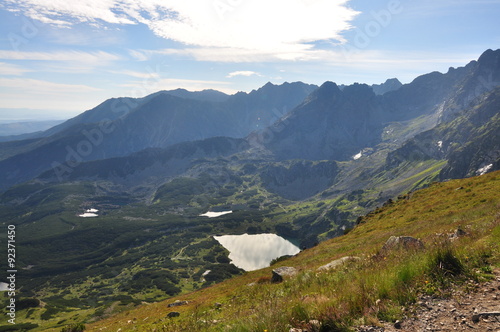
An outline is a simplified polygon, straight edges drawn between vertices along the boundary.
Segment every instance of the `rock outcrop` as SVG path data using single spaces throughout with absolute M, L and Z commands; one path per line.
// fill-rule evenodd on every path
M 285 267 L 280 267 L 272 271 L 271 283 L 278 283 L 283 282 L 284 278 L 289 277 L 295 276 L 298 272 L 296 268 L 292 267 L 288 267 L 284 266 Z
M 183 301 L 177 300 L 175 302 L 168 304 L 167 308 L 168 307 L 174 307 L 186 305 L 190 302 L 186 301 Z
M 395 236 L 391 236 L 386 242 L 382 248 L 382 251 L 388 251 L 396 249 L 403 249 L 407 250 L 412 249 L 423 249 L 424 245 L 422 241 L 418 239 L 408 236 L 401 236 L 397 237 Z
M 346 256 L 339 259 L 333 260 L 333 261 L 320 267 L 316 270 L 321 271 L 326 271 L 334 269 L 347 264 L 351 262 L 355 262 L 360 260 L 360 258 L 359 257 L 351 256 Z

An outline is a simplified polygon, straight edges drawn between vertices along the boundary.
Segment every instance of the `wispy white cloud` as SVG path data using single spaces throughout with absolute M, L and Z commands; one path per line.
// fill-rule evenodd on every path
M 219 47 L 188 47 L 180 49 L 173 48 L 157 50 L 137 50 L 130 53 L 137 61 L 144 61 L 149 60 L 156 56 L 175 56 L 189 58 L 199 61 L 215 62 L 236 63 L 265 62 L 296 61 L 308 61 L 316 59 L 326 52 L 319 50 L 313 50 L 308 46 L 304 46 L 302 50 L 288 51 L 270 51 L 256 50 L 250 51 L 243 48 Z
M 160 73 L 156 72 L 148 71 L 142 72 L 127 70 L 111 70 L 107 72 L 109 72 L 113 74 L 122 75 L 128 76 L 141 79 L 159 79 L 160 77 Z
M 111 61 L 115 61 L 121 58 L 118 56 L 107 52 L 101 51 L 93 52 L 71 51 L 36 52 L 31 52 L 7 50 L 0 50 L 0 59 L 9 60 L 24 60 L 47 61 L 61 61 L 74 62 L 98 64 L 105 64 Z
M 27 16 L 45 23 L 63 26 L 68 26 L 76 22 L 85 22 L 90 23 L 99 21 L 116 24 L 135 24 L 130 18 L 117 8 L 120 6 L 119 1 L 109 0 L 83 0 L 76 2 L 61 0 L 4 0 L 4 5 L 9 10 L 21 10 Z
M 31 70 L 14 64 L 4 63 L 5 62 L 0 62 L 0 76 L 21 76 L 26 73 L 31 71 Z
M 104 33 L 101 29 L 81 24 L 76 27 L 66 28 L 44 29 L 43 33 L 49 42 L 56 45 L 61 45 L 77 47 L 87 46 L 98 47 L 106 47 L 123 44 L 126 40 L 126 36 L 123 30 L 118 28 L 114 29 L 107 29 Z
M 258 73 L 253 71 L 235 71 L 230 73 L 225 77 L 230 78 L 232 78 L 238 76 L 243 76 L 247 77 L 254 76 L 262 76 Z
M 95 91 L 99 91 L 100 89 L 93 87 L 85 85 L 75 84 L 66 84 L 34 79 L 26 78 L 10 78 L 0 77 L 0 87 L 12 89 L 22 89 L 25 93 L 48 94 L 80 93 L 90 92 Z
M 138 61 L 148 61 L 151 55 L 151 51 L 143 50 L 128 50 L 129 53 L 132 58 Z
M 75 51 L 72 50 L 68 51 L 31 52 L 24 51 L 0 50 L 0 60 L 4 60 L 8 62 L 21 61 L 33 61 L 37 64 L 30 64 L 31 71 L 57 73 L 74 74 L 91 73 L 97 68 L 109 66 L 118 61 L 123 59 L 120 56 L 102 51 L 91 52 Z
M 70 2 L 62 0 L 4 0 L 8 8 L 22 10 L 24 14 L 34 19 L 57 25 L 69 25 L 79 22 L 104 25 L 115 24 L 121 25 L 136 24 L 146 24 L 156 35 L 191 46 L 214 49 L 216 54 L 220 48 L 244 51 L 259 56 L 273 54 L 279 54 L 278 58 L 294 60 L 313 50 L 313 42 L 327 40 L 344 41 L 342 33 L 351 28 L 351 22 L 358 13 L 347 6 L 348 0 L 263 0 L 241 1 L 201 0 L 196 2 L 181 0 L 81 0 L 77 2 Z M 221 61 L 228 59 L 224 56 Z

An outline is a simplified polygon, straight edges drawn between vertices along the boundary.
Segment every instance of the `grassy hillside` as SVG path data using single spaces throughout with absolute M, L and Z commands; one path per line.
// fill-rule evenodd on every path
M 324 242 L 270 268 L 247 273 L 210 287 L 160 303 L 146 304 L 132 311 L 127 311 L 107 319 L 87 325 L 87 330 L 98 331 L 213 331 L 287 331 L 292 327 L 310 328 L 318 322 L 321 326 L 320 331 L 347 331 L 352 325 L 377 324 L 380 320 L 391 321 L 412 315 L 404 309 L 416 302 L 420 294 L 448 296 L 453 287 L 467 288 L 468 280 L 482 281 L 491 277 L 492 266 L 499 266 L 500 256 L 500 171 L 478 177 L 433 184 L 429 188 L 415 192 L 372 212 L 360 220 L 360 224 L 347 235 Z M 420 237 L 426 247 L 422 250 L 407 250 L 381 251 L 385 242 L 391 235 Z M 279 266 L 293 266 L 299 270 L 298 275 L 278 284 L 270 283 L 271 270 Z M 331 261 L 348 255 L 362 258 L 332 271 L 320 272 L 317 268 Z M 466 235 L 452 241 L 449 235 L 458 229 L 465 231 Z M 187 300 L 187 305 L 171 308 L 166 306 L 175 300 Z M 180 317 L 168 318 L 168 312 L 179 311 Z
M 203 177 L 196 180 L 180 178 L 159 189 L 149 206 L 123 198 L 106 196 L 93 184 L 84 182 L 71 186 L 60 184 L 47 187 L 36 184 L 20 186 L 4 194 L 3 198 L 8 201 L 25 196 L 21 191 L 30 189 L 30 193 L 20 206 L 1 210 L 6 223 L 15 223 L 23 236 L 19 238 L 20 267 L 35 267 L 19 274 L 20 300 L 35 297 L 41 301 L 41 306 L 18 310 L 19 323 L 39 324 L 38 331 L 80 322 L 88 324 L 132 309 L 143 302 L 152 303 L 174 296 L 187 296 L 195 306 L 179 307 L 180 318 L 164 320 L 168 312 L 164 304 L 149 304 L 146 308 L 159 308 L 156 314 L 143 314 L 145 331 L 159 324 L 177 324 L 167 330 L 222 330 L 228 325 L 239 326 L 239 314 L 229 310 L 235 306 L 261 317 L 267 317 L 257 309 L 267 302 L 266 293 L 276 297 L 276 315 L 284 319 L 269 316 L 265 322 L 276 331 L 285 330 L 287 325 L 295 326 L 293 308 L 303 302 L 302 297 L 321 295 L 322 307 L 306 302 L 308 317 L 327 321 L 328 306 L 338 308 L 336 302 L 346 300 L 321 288 L 304 288 L 303 280 L 296 285 L 296 293 L 280 295 L 284 291 L 281 285 L 268 285 L 270 269 L 249 273 L 215 288 L 205 288 L 210 284 L 242 272 L 228 264 L 227 253 L 209 234 L 240 234 L 254 230 L 279 233 L 289 238 L 295 238 L 311 232 L 326 237 L 337 236 L 349 232 L 352 223 L 341 224 L 351 211 L 364 205 L 363 200 L 382 201 L 376 190 L 357 191 L 319 201 L 290 202 L 266 191 L 249 175 L 234 187 L 232 181 L 209 195 L 191 191 L 204 184 Z M 347 235 L 324 243 L 280 264 L 295 266 L 301 270 L 297 282 L 304 275 L 308 284 L 316 278 L 316 268 L 334 259 L 348 255 L 355 255 L 365 259 L 355 264 L 371 276 L 381 267 L 394 265 L 390 255 L 384 260 L 374 261 L 370 259 L 391 235 L 410 235 L 422 238 L 430 250 L 410 258 L 426 262 L 433 251 L 434 233 L 452 232 L 460 226 L 468 232 L 467 227 L 480 228 L 498 206 L 498 182 L 494 174 L 485 177 L 435 184 L 430 188 L 388 205 L 359 220 L 360 224 Z M 264 210 L 243 210 L 212 220 L 195 216 L 201 211 L 200 202 L 227 209 L 227 201 L 244 204 L 253 201 Z M 204 327 L 188 318 L 206 311 L 222 324 Z M 74 214 L 86 207 L 98 207 L 103 213 L 97 220 L 83 220 Z M 432 170 L 422 175 L 419 167 L 408 167 L 408 171 L 423 179 L 435 177 Z M 384 193 L 391 190 L 390 184 L 397 184 L 398 178 L 391 180 L 375 177 L 371 179 L 385 184 Z M 203 280 L 202 273 L 207 270 L 218 271 L 216 280 Z M 241 330 L 258 330 L 259 323 L 247 320 Z M 328 284 L 339 282 L 337 274 L 322 274 Z M 184 206 L 191 218 L 173 214 L 179 206 Z M 373 317 L 389 319 L 400 316 L 381 311 Z M 349 274 L 341 278 L 365 280 L 363 275 Z M 215 302 L 224 303 L 224 310 L 211 311 Z M 243 286 L 262 278 L 256 289 Z M 400 307 L 400 302 L 394 302 L 387 311 Z M 134 320 L 123 316 L 117 324 Z M 419 278 L 425 278 L 425 272 L 418 270 Z M 346 318 L 341 324 L 348 325 L 353 322 Z M 371 298 L 369 306 L 379 298 Z M 243 300 L 234 303 L 234 296 Z M 487 218 L 478 220 L 482 213 Z M 201 293 L 190 293 L 201 288 Z M 352 315 L 341 313 L 344 318 Z M 172 200 L 180 201 L 172 206 Z

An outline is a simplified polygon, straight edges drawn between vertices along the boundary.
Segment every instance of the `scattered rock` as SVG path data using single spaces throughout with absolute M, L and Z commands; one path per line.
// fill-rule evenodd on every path
M 359 332 L 384 332 L 385 330 L 385 328 L 384 327 L 370 326 L 360 326 L 356 328 L 356 331 Z
M 402 248 L 407 250 L 410 249 L 423 249 L 424 245 L 422 241 L 418 239 L 408 236 L 401 236 L 397 237 L 395 236 L 391 236 L 386 242 L 382 248 L 383 251 L 387 251 L 392 250 L 399 248 Z
M 310 319 L 309 324 L 314 330 L 319 330 L 321 327 L 321 322 L 317 320 L 311 320 Z
M 221 303 L 217 302 L 214 304 L 214 306 L 217 310 L 218 309 L 222 308 L 223 305 Z
M 167 308 L 168 307 L 175 307 L 179 306 L 186 305 L 190 302 L 186 301 L 183 301 L 177 300 L 175 302 L 168 304 Z
M 347 256 L 333 261 L 325 265 L 321 266 L 316 270 L 321 271 L 326 271 L 331 270 L 350 262 L 359 261 L 360 259 L 359 257 L 351 256 Z
M 454 233 L 448 234 L 448 236 L 450 240 L 455 240 L 468 234 L 463 230 L 464 229 L 458 228 Z
M 401 323 L 399 320 L 396 320 L 395 324 L 394 322 L 394 328 L 399 329 L 401 329 L 402 328 Z
M 286 277 L 291 277 L 297 274 L 297 269 L 293 267 L 288 267 L 284 266 L 273 270 L 272 273 L 271 283 L 279 283 L 283 281 L 285 276 Z
M 492 317 L 496 317 L 500 316 L 500 312 L 484 312 L 480 313 L 478 312 L 472 316 L 472 320 L 474 323 L 478 323 L 479 322 L 481 318 Z
M 391 332 L 404 331 L 411 332 L 434 331 L 458 331 L 467 330 L 500 332 L 500 313 L 498 305 L 498 301 L 493 300 L 498 294 L 498 288 L 500 285 L 500 279 L 493 280 L 483 283 L 478 283 L 471 281 L 467 282 L 467 289 L 455 289 L 451 298 L 442 298 L 425 295 L 420 296 L 416 304 L 407 308 L 407 311 L 412 313 L 401 322 L 402 328 L 398 329 L 395 323 L 382 323 L 386 332 Z M 494 268 L 493 273 L 498 278 L 500 275 L 500 269 Z M 362 329 L 358 329 L 355 331 L 367 332 L 372 330 Z
M 180 313 L 178 312 L 173 311 L 173 312 L 168 313 L 167 316 L 169 318 L 179 317 L 180 315 Z

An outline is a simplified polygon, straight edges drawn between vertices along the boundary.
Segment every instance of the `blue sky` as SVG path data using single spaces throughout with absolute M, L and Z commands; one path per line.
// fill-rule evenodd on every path
M 446 72 L 450 66 L 462 66 L 478 57 L 484 50 L 500 48 L 500 0 L 202 0 L 80 0 L 76 2 L 65 0 L 3 0 L 0 4 L 0 120 L 41 119 L 62 119 L 71 117 L 95 106 L 108 98 L 122 96 L 141 97 L 159 90 L 181 88 L 192 90 L 215 89 L 230 93 L 255 90 L 269 81 L 276 84 L 297 81 L 320 84 L 328 80 L 343 84 L 358 82 L 372 84 L 396 77 L 406 84 L 418 76 L 433 71 Z

